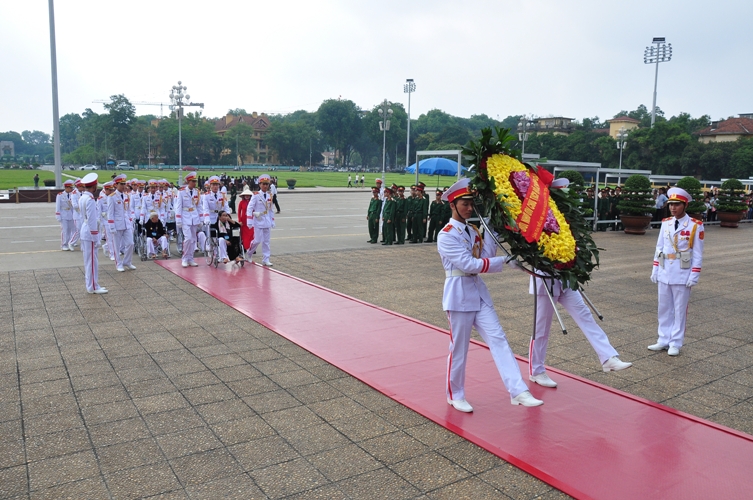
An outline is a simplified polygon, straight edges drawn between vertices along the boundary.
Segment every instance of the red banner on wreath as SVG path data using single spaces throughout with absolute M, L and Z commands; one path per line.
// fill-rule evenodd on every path
M 520 232 L 524 237 L 528 243 L 538 241 L 543 230 L 549 206 L 549 191 L 544 181 L 533 171 L 529 171 L 530 185 L 528 190 L 523 200 L 521 213 L 516 219 Z

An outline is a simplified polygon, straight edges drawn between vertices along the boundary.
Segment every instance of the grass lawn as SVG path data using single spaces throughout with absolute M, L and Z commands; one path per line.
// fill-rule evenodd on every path
M 279 187 L 283 189 L 287 189 L 285 180 L 289 178 L 297 179 L 296 187 L 347 187 L 347 172 L 286 172 L 267 172 L 270 176 L 278 175 Z M 33 179 L 34 173 L 39 173 L 40 177 L 39 186 L 44 187 L 43 179 L 54 179 L 54 173 L 50 171 L 38 170 L 12 170 L 0 169 L 0 189 L 4 190 L 19 187 L 34 187 Z M 136 178 L 144 180 L 164 178 L 172 182 L 177 182 L 179 172 L 172 170 L 156 170 L 120 171 L 98 171 L 100 183 L 110 179 L 114 173 L 124 173 L 130 178 Z M 456 178 L 445 176 L 430 176 L 421 174 L 419 180 L 427 185 L 427 192 L 438 187 L 450 186 Z M 386 173 L 386 185 L 394 184 L 408 186 L 415 183 L 415 175 L 394 173 Z M 63 175 L 63 180 L 80 177 L 90 172 L 64 170 Z M 364 189 L 375 185 L 375 179 L 382 176 L 376 173 L 366 173 Z M 215 174 L 220 175 L 220 171 L 210 172 L 201 170 L 200 175 L 207 177 Z M 244 175 L 262 175 L 261 171 L 243 172 Z M 231 176 L 234 172 L 225 172 Z

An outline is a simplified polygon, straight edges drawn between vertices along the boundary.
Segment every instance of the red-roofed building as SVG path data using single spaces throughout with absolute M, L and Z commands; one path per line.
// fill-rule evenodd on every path
M 695 133 L 699 136 L 699 141 L 703 143 L 718 142 L 733 142 L 742 137 L 753 137 L 753 120 L 747 114 L 737 118 L 732 118 L 725 120 L 712 122 L 711 126 L 705 128 Z
M 273 164 L 277 163 L 277 158 L 268 147 L 264 141 L 264 137 L 270 124 L 270 120 L 266 114 L 254 112 L 250 115 L 237 115 L 229 114 L 215 122 L 215 132 L 222 136 L 231 128 L 241 123 L 248 125 L 253 128 L 253 137 L 256 142 L 256 153 L 253 158 L 254 163 Z

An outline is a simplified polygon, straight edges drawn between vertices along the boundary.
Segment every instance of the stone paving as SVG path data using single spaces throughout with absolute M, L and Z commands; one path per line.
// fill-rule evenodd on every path
M 366 498 L 561 498 L 565 495 L 402 406 L 254 322 L 156 265 L 137 262 L 137 272 L 102 272 L 100 281 L 111 293 L 101 296 L 85 294 L 81 267 L 0 273 L 0 498 Z M 565 313 L 569 336 L 552 333 L 547 364 L 748 433 L 753 433 L 753 339 L 751 333 L 753 293 L 746 270 L 753 267 L 753 227 L 745 225 L 736 230 L 708 227 L 702 277 L 691 298 L 686 345 L 677 359 L 645 349 L 656 337 L 656 289 L 648 280 L 656 231 L 642 237 L 608 232 L 594 235 L 599 245 L 606 249 L 588 293 L 606 318 L 603 325 L 623 359 L 636 363 L 633 369 L 604 375 L 588 343 Z M 434 244 L 397 247 L 368 246 L 362 250 L 274 256 L 277 269 L 445 328 L 446 322 L 440 303 L 443 275 Z M 486 278 L 515 353 L 525 356 L 532 322 L 532 304 L 525 274 L 508 272 Z M 358 317 L 341 319 L 358 329 Z M 500 381 L 500 397 L 507 397 Z

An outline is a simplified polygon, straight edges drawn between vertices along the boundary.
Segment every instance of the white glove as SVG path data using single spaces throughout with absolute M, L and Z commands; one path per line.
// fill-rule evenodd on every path
M 652 273 L 650 278 L 652 282 L 652 283 L 656 284 L 658 281 L 658 266 L 653 266 L 653 268 Z
M 516 260 L 511 258 L 507 258 L 509 259 L 505 262 L 510 269 L 519 271 L 523 271 L 523 268 L 519 261 Z
M 698 273 L 691 273 L 686 284 L 686 287 L 690 288 L 698 283 Z
M 262 212 L 253 211 L 253 216 L 258 218 L 259 217 L 262 215 Z

